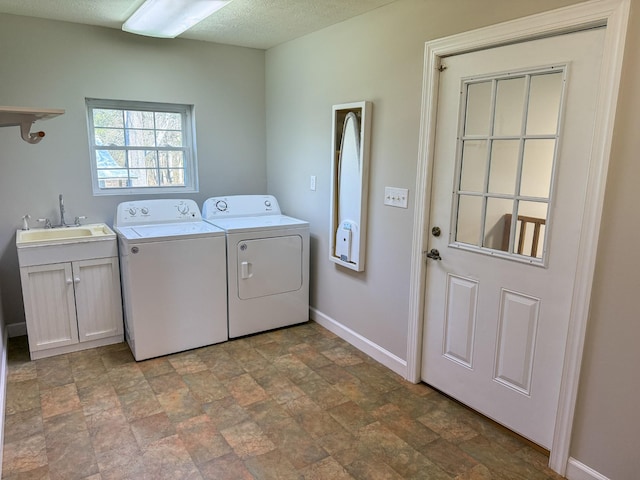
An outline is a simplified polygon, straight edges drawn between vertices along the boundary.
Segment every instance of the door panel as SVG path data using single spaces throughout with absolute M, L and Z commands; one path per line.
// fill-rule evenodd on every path
M 303 276 L 302 265 L 302 237 L 298 235 L 246 240 L 241 241 L 236 245 L 238 262 L 238 297 L 244 300 L 295 291 L 301 289 Z
M 444 58 L 445 70 L 440 75 L 429 228 L 440 227 L 443 235 L 430 237 L 428 249 L 438 249 L 442 260 L 428 259 L 425 299 L 422 380 L 548 449 L 553 436 L 575 274 L 588 167 L 604 29 L 597 29 Z

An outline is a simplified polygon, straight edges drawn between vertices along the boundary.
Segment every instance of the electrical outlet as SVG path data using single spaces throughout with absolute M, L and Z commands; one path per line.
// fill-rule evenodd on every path
M 403 188 L 391 187 L 385 187 L 384 198 L 384 204 L 390 206 L 401 208 L 408 208 L 408 189 Z
M 316 177 L 315 175 L 311 175 L 310 178 L 310 190 L 312 191 L 316 191 Z

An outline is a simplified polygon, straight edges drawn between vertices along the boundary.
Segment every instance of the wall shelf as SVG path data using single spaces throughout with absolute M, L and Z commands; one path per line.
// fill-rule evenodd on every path
M 0 106 L 0 127 L 16 126 L 20 127 L 22 139 L 31 144 L 35 144 L 41 141 L 45 134 L 43 131 L 31 132 L 31 127 L 34 122 L 40 120 L 44 120 L 56 117 L 65 113 L 63 109 L 38 109 L 27 107 L 18 107 Z

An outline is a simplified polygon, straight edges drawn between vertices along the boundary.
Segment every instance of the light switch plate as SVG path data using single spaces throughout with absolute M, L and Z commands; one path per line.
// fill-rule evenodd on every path
M 315 191 L 316 189 L 316 177 L 315 175 L 311 175 L 310 178 L 310 189 L 311 191 Z
M 400 208 L 408 208 L 408 189 L 395 187 L 385 187 L 384 200 L 384 204 L 387 205 Z

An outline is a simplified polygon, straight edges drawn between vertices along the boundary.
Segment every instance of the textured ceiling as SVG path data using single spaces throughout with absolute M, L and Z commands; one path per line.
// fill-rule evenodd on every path
M 393 2 L 395 0 L 233 0 L 231 3 L 180 36 L 184 38 L 256 48 L 266 49 Z M 142 4 L 144 0 L 0 0 L 0 13 L 36 17 L 120 29 L 123 22 Z

